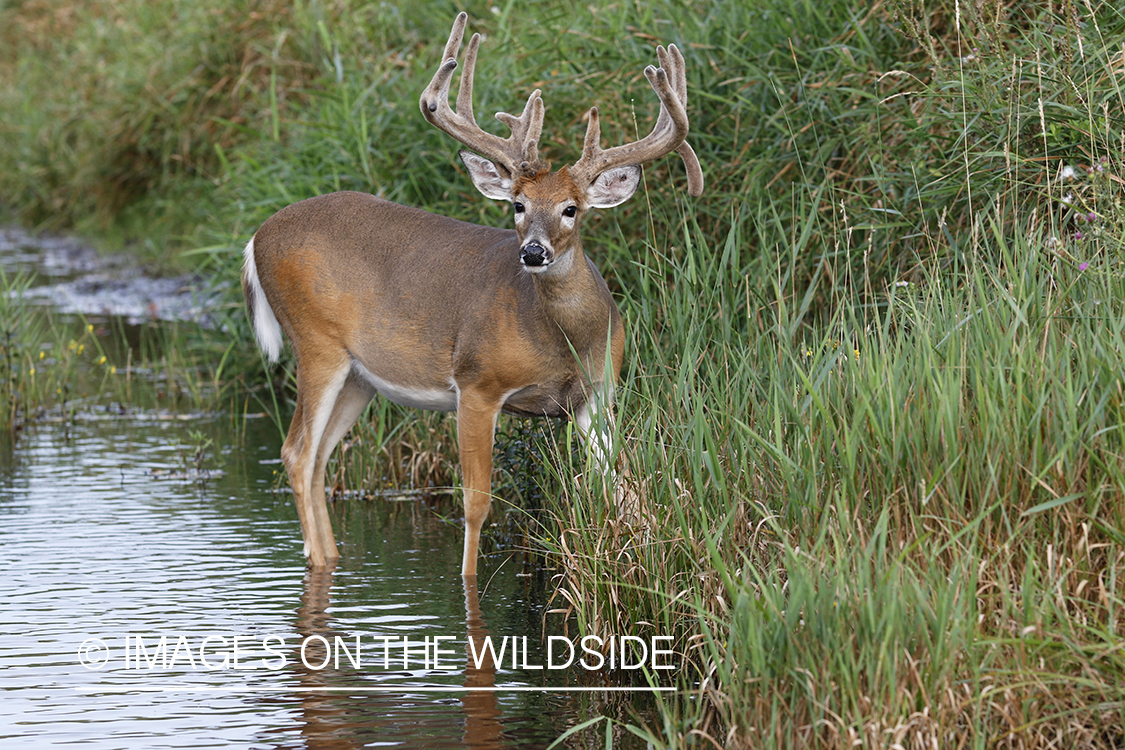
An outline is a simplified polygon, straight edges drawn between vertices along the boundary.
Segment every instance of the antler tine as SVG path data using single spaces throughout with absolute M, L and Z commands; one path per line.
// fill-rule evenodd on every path
M 450 35 L 444 48 L 442 59 L 443 63 L 450 60 L 455 60 L 463 38 L 463 34 L 467 24 L 468 17 L 466 12 L 462 11 L 457 16 L 451 29 Z
M 508 113 L 502 112 L 496 113 L 495 118 L 509 127 L 512 133 L 510 140 L 515 144 L 519 144 L 523 159 L 521 166 L 525 171 L 538 163 L 537 143 L 541 135 L 545 108 L 540 90 L 536 89 L 530 96 L 520 116 L 516 117 Z
M 456 18 L 443 51 L 442 62 L 428 86 L 424 91 L 419 104 L 427 121 L 434 122 L 434 115 L 437 111 L 441 102 L 447 102 L 449 88 L 452 78 L 452 72 L 457 66 L 456 57 L 460 47 L 467 20 L 467 14 L 462 12 Z
M 457 114 L 469 121 L 475 123 L 475 118 L 472 101 L 475 72 L 475 67 L 480 40 L 480 34 L 474 34 L 471 38 L 466 51 L 456 105 Z
M 459 50 L 467 22 L 467 14 L 463 12 L 457 16 L 444 49 L 443 60 L 430 83 L 420 97 L 420 108 L 427 121 L 468 147 L 493 161 L 513 175 L 519 172 L 538 169 L 537 142 L 541 134 L 543 115 L 543 104 L 538 90 L 534 91 L 519 118 L 499 112 L 496 117 L 512 127 L 512 136 L 504 139 L 486 132 L 476 122 L 472 104 L 474 72 L 481 36 L 474 33 L 467 48 L 455 111 L 450 109 L 448 99 L 453 72 L 457 66 L 456 56 Z
M 659 68 L 647 66 L 643 72 L 661 103 L 661 110 L 650 134 L 639 141 L 604 150 L 600 146 L 600 126 L 597 108 L 591 108 L 582 156 L 570 170 L 575 179 L 587 185 L 593 182 L 602 173 L 617 166 L 637 165 L 654 160 L 673 151 L 681 156 L 688 174 L 689 193 L 694 196 L 701 195 L 703 190 L 703 176 L 697 157 L 686 139 L 688 128 L 686 109 L 687 88 L 683 57 L 674 44 L 666 49 L 661 45 L 657 49 Z
M 677 154 L 682 158 L 687 174 L 689 195 L 696 197 L 702 195 L 704 188 L 704 178 L 699 161 L 691 145 L 685 140 L 676 150 Z
M 600 116 L 598 108 L 595 106 L 588 111 L 588 124 L 583 146 L 583 155 L 576 167 L 587 157 L 587 154 L 595 154 L 601 151 L 600 146 Z
M 687 96 L 687 87 L 685 67 L 685 62 L 681 52 L 675 44 L 670 44 L 666 50 L 658 46 L 658 56 L 661 62 L 661 66 L 668 70 L 668 75 L 674 86 L 677 96 L 686 109 L 688 103 Z
M 678 98 L 686 110 L 687 104 L 687 86 L 684 57 L 675 44 L 670 44 L 666 53 L 667 65 L 662 58 L 661 65 L 669 70 L 669 76 L 673 83 Z M 696 198 L 702 194 L 704 187 L 704 181 L 701 168 L 697 157 L 692 147 L 686 140 L 676 150 L 684 164 L 688 180 L 688 193 Z M 658 57 L 662 49 L 658 48 Z

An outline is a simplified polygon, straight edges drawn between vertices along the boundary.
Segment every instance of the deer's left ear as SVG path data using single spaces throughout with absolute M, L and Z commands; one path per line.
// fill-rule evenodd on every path
M 512 199 L 511 193 L 512 181 L 506 174 L 491 161 L 466 150 L 460 150 L 459 154 L 467 169 L 474 184 L 483 195 L 491 199 L 508 201 Z
M 619 205 L 629 199 L 634 193 L 638 187 L 641 175 L 640 167 L 635 165 L 629 165 L 608 170 L 599 175 L 587 189 L 586 203 L 589 207 L 598 208 L 609 208 Z

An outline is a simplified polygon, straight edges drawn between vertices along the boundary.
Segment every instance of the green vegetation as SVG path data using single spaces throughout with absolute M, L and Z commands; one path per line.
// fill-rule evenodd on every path
M 692 136 L 709 182 L 703 199 L 688 200 L 678 159 L 648 167 L 643 195 L 587 223 L 587 247 L 618 297 L 630 336 L 617 413 L 625 489 L 614 494 L 587 480 L 566 427 L 533 436 L 508 422 L 498 451 L 541 445 L 541 486 L 528 486 L 528 471 L 503 471 L 500 498 L 544 498 L 533 516 L 534 545 L 565 572 L 558 597 L 589 634 L 675 634 L 687 665 L 674 676 L 682 690 L 657 716 L 626 719 L 606 736 L 648 735 L 656 747 L 1120 747 L 1125 741 L 1125 434 L 1125 214 L 1121 157 L 1125 150 L 1125 16 L 1109 2 L 813 2 L 786 0 L 734 3 L 657 0 L 589 6 L 468 4 L 473 28 L 487 34 L 477 72 L 476 111 L 512 110 L 537 86 L 548 105 L 543 148 L 559 164 L 577 158 L 588 105 L 599 105 L 607 144 L 648 129 L 656 104 L 641 74 L 657 42 L 677 42 L 687 58 Z M 97 230 L 164 263 L 200 265 L 217 279 L 236 279 L 240 245 L 264 217 L 291 201 L 338 188 L 355 188 L 465 219 L 505 226 L 505 210 L 477 196 L 455 157 L 456 144 L 424 123 L 416 108 L 456 9 L 446 4 L 217 2 L 208 5 L 88 0 L 78 9 L 31 1 L 0 11 L 0 135 L 0 203 L 23 222 Z M 451 421 L 378 403 L 336 472 L 348 486 L 453 481 Z M 241 353 L 252 349 L 232 288 L 230 325 Z M 257 362 L 239 353 L 227 373 L 253 372 Z
M 15 435 L 29 423 L 41 418 L 72 420 L 78 415 L 105 411 L 122 416 L 137 410 L 224 409 L 239 415 L 246 409 L 245 376 L 236 373 L 247 368 L 245 362 L 229 367 L 235 345 L 217 331 L 201 331 L 195 325 L 149 322 L 135 327 L 128 333 L 122 320 L 116 319 L 110 324 L 88 322 L 80 316 L 60 315 L 25 295 L 32 279 L 25 275 L 8 276 L 0 268 L 0 362 L 4 375 L 0 382 L 0 431 Z
M 677 719 L 656 733 L 662 744 L 690 744 L 689 729 L 706 728 L 721 746 L 844 747 L 861 738 L 867 746 L 984 746 L 1006 738 L 1030 747 L 1048 746 L 1061 733 L 1100 748 L 1120 743 L 1125 695 L 1125 661 L 1120 652 L 1125 564 L 1124 324 L 1118 311 L 1125 283 L 1117 274 L 1052 268 L 1040 235 L 1010 243 L 988 227 L 975 240 L 997 253 L 995 266 L 974 258 L 962 283 L 954 286 L 938 272 L 887 292 L 883 304 L 861 307 L 843 302 L 822 325 L 809 325 L 801 297 L 783 294 L 787 264 L 770 270 L 764 258 L 750 274 L 738 262 L 739 235 L 716 247 L 687 241 L 677 259 L 653 254 L 644 271 L 683 282 L 633 299 L 638 316 L 653 315 L 655 327 L 634 326 L 633 359 L 620 412 L 632 491 L 614 501 L 579 489 L 569 490 L 543 543 L 568 572 L 564 593 L 586 630 L 604 634 L 677 632 L 700 668 L 684 679 L 708 700 L 679 704 Z M 859 300 L 863 289 L 838 286 L 835 291 Z

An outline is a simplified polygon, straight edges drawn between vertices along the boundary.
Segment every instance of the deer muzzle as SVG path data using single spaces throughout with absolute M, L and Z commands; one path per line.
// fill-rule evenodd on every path
M 529 268 L 540 268 L 550 264 L 553 260 L 553 254 L 549 249 L 535 242 L 531 242 L 521 247 L 520 260 L 523 265 Z

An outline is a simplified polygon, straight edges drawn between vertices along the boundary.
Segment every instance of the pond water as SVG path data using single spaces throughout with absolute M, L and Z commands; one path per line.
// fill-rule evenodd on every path
M 570 693 L 426 691 L 466 685 L 541 686 L 545 676 L 511 665 L 473 670 L 465 649 L 467 631 L 528 638 L 530 665 L 542 664 L 540 593 L 514 562 L 477 592 L 466 589 L 458 573 L 461 532 L 418 503 L 336 502 L 333 519 L 344 554 L 336 571 L 310 575 L 301 557 L 299 525 L 288 493 L 273 491 L 277 427 L 264 423 L 247 432 L 246 450 L 230 449 L 208 463 L 214 476 L 206 479 L 184 464 L 198 432 L 223 433 L 223 419 L 132 419 L 34 425 L 0 461 L 0 580 L 0 662 L 5 666 L 0 738 L 91 747 L 313 746 L 330 739 L 335 747 L 524 747 L 550 744 L 577 713 Z M 108 660 L 99 670 L 82 663 L 81 647 L 95 637 L 105 644 L 85 657 Z M 342 663 L 321 667 L 326 641 Z M 241 647 L 238 669 L 228 663 L 236 636 Z M 425 640 L 443 645 L 437 659 Z M 352 663 L 359 637 L 359 668 Z
M 343 556 L 336 570 L 314 573 L 306 571 L 297 516 L 288 490 L 278 489 L 280 431 L 269 418 L 239 420 L 227 414 L 178 414 L 161 410 L 88 408 L 29 424 L 15 437 L 0 438 L 0 668 L 0 746 L 108 748 L 223 747 L 269 748 L 441 747 L 545 747 L 566 730 L 615 701 L 614 693 L 589 691 L 571 670 L 548 670 L 543 640 L 548 575 L 511 551 L 484 562 L 478 588 L 460 577 L 461 529 L 421 501 L 349 500 L 332 503 L 333 523 Z M 481 658 L 487 635 L 503 656 Z M 460 510 L 450 504 L 445 513 L 458 519 Z
M 209 295 L 203 293 L 199 281 L 188 276 L 156 277 L 146 275 L 133 259 L 126 256 L 103 257 L 87 244 L 67 236 L 33 236 L 16 227 L 0 226 L 0 265 L 6 273 L 26 273 L 33 283 L 25 297 L 62 313 L 101 317 L 111 316 L 130 326 L 153 319 L 208 322 Z

